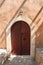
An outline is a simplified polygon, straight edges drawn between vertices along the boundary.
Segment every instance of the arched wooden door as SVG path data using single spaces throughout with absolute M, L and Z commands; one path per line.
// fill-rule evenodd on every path
M 21 55 L 30 55 L 30 28 L 27 23 L 26 23 L 23 21 L 18 21 L 14 24 L 13 25 L 11 28 L 11 39 L 12 51 L 13 49 L 12 54 Z

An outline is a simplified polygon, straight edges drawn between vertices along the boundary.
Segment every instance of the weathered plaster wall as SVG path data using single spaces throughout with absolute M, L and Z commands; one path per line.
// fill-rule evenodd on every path
M 21 4 L 24 0 L 18 0 L 20 1 L 16 0 L 11 1 L 13 0 L 5 0 L 5 1 L 1 8 L 0 9 L 0 36 L 1 36 L 2 33 L 6 27 L 10 20 L 14 15 L 20 6 Z M 34 19 L 36 15 L 42 6 L 43 4 L 43 0 L 38 1 L 40 0 L 27 0 L 25 4 L 24 4 L 20 10 L 24 11 L 23 12 L 23 15 L 28 17 L 29 18 L 33 21 L 33 19 Z M 36 33 L 36 47 L 42 46 L 43 44 L 43 32 L 42 28 L 43 30 L 43 25 L 41 25 L 38 29 Z M 6 36 L 5 38 L 5 33 L 3 34 L 4 36 L 0 37 L 0 43 L 1 44 L 0 47 L 1 49 L 2 47 L 5 48 L 6 38 L 5 40 Z M 39 18 L 40 18 L 41 14 L 40 15 L 38 18 L 38 19 L 35 20 L 38 20 L 33 22 L 37 23 L 36 22 L 38 23 Z M 35 32 L 34 30 L 35 30 L 38 25 L 35 27 L 34 25 L 34 29 L 31 29 Z M 43 16 L 42 15 L 42 17 L 43 17 Z M 43 18 L 42 19 L 43 21 Z M 41 22 L 41 21 L 40 20 L 40 22 Z M 40 31 L 41 31 L 41 32 L 40 33 Z M 39 36 L 39 34 L 40 34 L 40 35 Z M 37 37 L 37 35 L 38 35 L 38 36 Z M 2 42 L 2 40 L 3 40 L 3 41 Z M 42 45 L 41 46 L 41 44 L 42 44 Z
M 6 39 L 5 38 L 6 38 L 5 33 L 7 32 L 5 31 L 6 27 L 9 23 L 13 16 L 15 17 L 15 15 L 17 11 L 21 5 L 24 2 L 24 0 L 19 0 L 19 1 L 18 0 L 14 0 L 12 1 L 12 0 L 4 0 L 4 2 L 0 8 L 0 48 L 5 48 L 6 47 Z M 2 3 L 2 0 L 0 0 L 0 5 Z M 4 33 L 3 33 L 4 32 Z M 3 33 L 3 34 L 2 33 Z
M 24 1 L 25 0 L 12 0 L 14 1 L 10 0 L 5 0 L 3 4 L 0 8 L 0 36 L 1 36 L 6 27 L 9 23 L 13 16 L 15 16 L 16 13 L 21 5 Z
M 36 47 L 43 47 L 43 22 L 42 24 L 39 28 L 36 33 Z
M 0 48 L 6 48 L 6 34 L 4 33 L 2 37 L 0 39 Z

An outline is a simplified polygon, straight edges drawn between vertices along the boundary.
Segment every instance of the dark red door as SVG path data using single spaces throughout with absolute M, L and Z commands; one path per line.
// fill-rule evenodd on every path
M 27 23 L 26 23 L 23 21 L 17 21 L 11 28 L 11 37 L 12 49 L 12 51 L 13 49 L 12 54 L 21 55 L 30 55 L 30 28 Z

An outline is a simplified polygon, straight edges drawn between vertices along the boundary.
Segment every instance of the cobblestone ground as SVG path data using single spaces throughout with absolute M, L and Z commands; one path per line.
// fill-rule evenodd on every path
M 37 65 L 37 62 L 29 59 L 30 58 L 26 58 L 16 57 L 14 58 L 12 59 L 14 60 L 9 61 L 8 59 L 3 65 Z M 1 65 L 3 64 L 0 64 Z

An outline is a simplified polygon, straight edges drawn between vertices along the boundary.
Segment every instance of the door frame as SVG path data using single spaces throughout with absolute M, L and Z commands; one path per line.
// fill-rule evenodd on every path
M 30 56 L 28 57 L 32 58 L 36 57 L 35 56 L 35 33 L 33 34 L 32 27 L 31 28 L 31 23 L 33 23 L 31 19 L 25 16 L 17 16 L 19 17 L 15 17 L 11 22 L 9 26 L 7 27 L 6 32 L 6 48 L 9 53 L 11 50 L 11 29 L 12 25 L 18 21 L 21 21 L 19 20 L 26 22 L 30 27 L 31 34 L 30 37 L 31 35 L 30 39 L 31 37 L 30 42 Z M 33 39 L 32 37 L 34 35 Z

